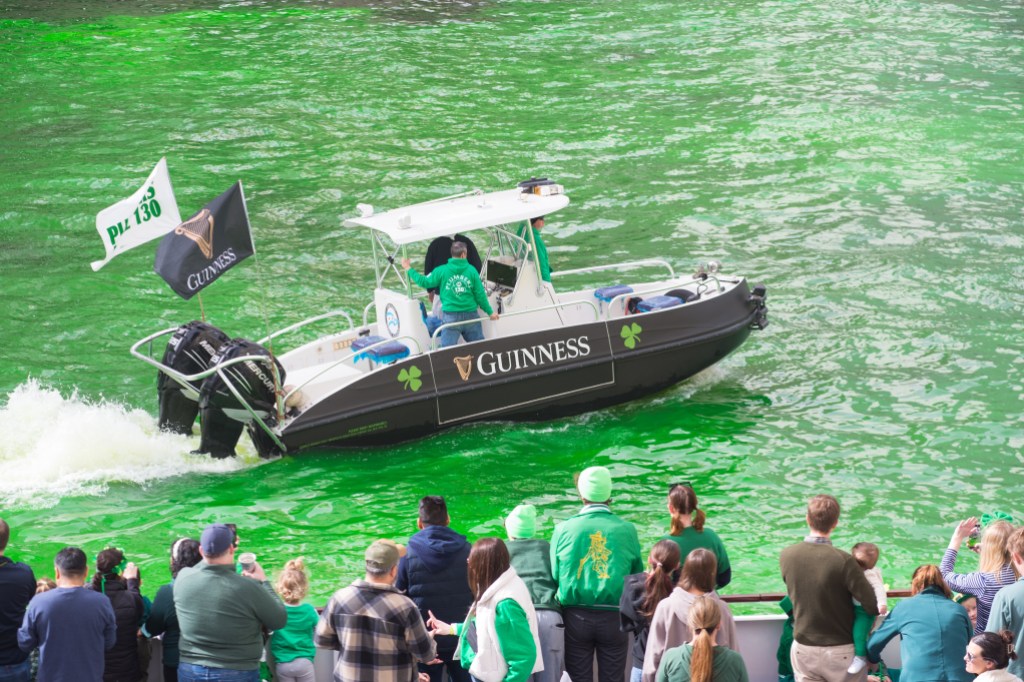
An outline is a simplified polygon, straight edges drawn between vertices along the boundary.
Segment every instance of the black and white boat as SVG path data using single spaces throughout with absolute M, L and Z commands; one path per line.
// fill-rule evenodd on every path
M 421 437 L 455 425 L 484 420 L 546 420 L 603 408 L 661 391 L 718 362 L 767 324 L 764 285 L 750 287 L 744 278 L 723 276 L 714 262 L 691 275 L 677 275 L 667 260 L 644 260 L 554 273 L 555 282 L 585 278 L 598 286 L 563 291 L 541 278 L 532 230 L 521 228 L 531 217 L 553 214 L 570 203 L 558 184 L 536 180 L 508 190 L 486 193 L 478 191 L 378 213 L 365 204 L 345 225 L 369 231 L 376 269 L 374 294 L 358 325 L 342 310 L 311 317 L 254 342 L 230 338 L 202 322 L 163 330 L 136 342 L 131 353 L 160 369 L 160 423 L 163 428 L 190 433 L 197 413 L 201 414 L 201 452 L 229 456 L 245 426 L 263 457 L 310 448 L 380 445 Z M 486 340 L 440 349 L 440 329 L 428 334 L 424 292 L 410 282 L 398 263 L 410 246 L 456 235 L 469 235 L 481 255 L 481 276 L 499 321 L 481 318 Z M 291 333 L 314 324 L 329 328 L 321 338 L 271 357 L 268 342 L 278 351 Z M 154 356 L 154 341 L 170 335 L 162 360 Z M 628 272 L 654 271 L 647 279 L 629 278 Z

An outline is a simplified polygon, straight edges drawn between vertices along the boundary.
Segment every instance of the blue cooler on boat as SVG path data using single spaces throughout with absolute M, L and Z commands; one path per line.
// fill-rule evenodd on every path
M 596 289 L 594 295 L 597 299 L 605 303 L 609 303 L 617 296 L 624 294 L 632 293 L 633 291 L 632 287 L 620 284 L 618 285 L 612 285 Z
M 352 342 L 351 350 L 356 351 L 352 362 L 357 362 L 363 359 L 367 359 L 372 363 L 389 364 L 408 357 L 410 353 L 408 348 L 403 344 L 397 341 L 390 341 L 382 343 L 386 340 L 378 335 L 360 336 Z M 362 351 L 369 346 L 375 347 Z
M 637 307 L 639 312 L 648 312 L 665 309 L 677 306 L 682 305 L 684 301 L 674 296 L 660 295 L 647 298 L 640 301 Z

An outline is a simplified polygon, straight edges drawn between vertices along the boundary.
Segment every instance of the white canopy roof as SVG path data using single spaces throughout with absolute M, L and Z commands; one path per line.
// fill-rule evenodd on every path
M 350 218 L 343 223 L 349 227 L 361 226 L 386 233 L 395 244 L 401 245 L 431 240 L 437 237 L 476 230 L 503 224 L 517 223 L 536 216 L 552 213 L 569 205 L 569 198 L 564 194 L 545 196 L 526 193 L 517 188 L 509 190 L 468 195 L 416 204 L 365 217 Z

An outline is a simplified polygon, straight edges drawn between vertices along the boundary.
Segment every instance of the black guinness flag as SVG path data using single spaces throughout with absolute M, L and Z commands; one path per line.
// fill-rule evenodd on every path
M 174 291 L 187 300 L 217 279 L 226 271 L 254 253 L 254 249 L 241 184 L 237 181 L 231 188 L 207 204 L 204 208 L 170 232 L 162 239 L 156 254 L 154 269 L 170 286 Z

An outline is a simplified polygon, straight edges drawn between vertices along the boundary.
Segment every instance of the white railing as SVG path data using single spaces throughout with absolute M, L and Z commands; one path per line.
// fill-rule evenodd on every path
M 646 260 L 633 261 L 622 263 L 593 266 L 571 270 L 561 271 L 552 271 L 552 276 L 561 276 L 581 274 L 611 270 L 627 270 L 650 266 L 659 266 L 664 267 L 668 271 L 671 278 L 676 276 L 672 267 L 667 261 L 660 259 L 644 259 Z
M 255 342 L 263 346 L 269 341 L 287 333 L 291 332 L 316 322 L 338 316 L 343 317 L 348 323 L 350 330 L 354 327 L 352 319 L 344 310 L 338 309 L 324 314 L 308 318 L 297 323 L 271 333 Z
M 594 316 L 594 321 L 600 321 L 600 315 L 597 305 L 590 301 L 584 300 L 572 301 L 507 313 L 502 313 L 499 318 L 502 319 L 549 310 L 565 308 L 577 306 L 587 306 L 592 309 Z M 482 322 L 482 318 L 478 318 L 457 322 L 446 323 L 439 326 L 434 332 L 431 337 L 431 350 L 436 349 L 435 343 L 438 339 L 440 332 L 445 329 L 457 327 L 475 323 Z M 499 338 L 503 335 L 499 334 Z

